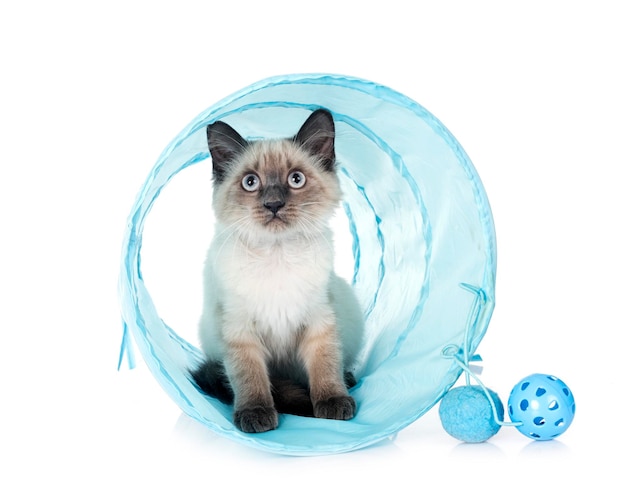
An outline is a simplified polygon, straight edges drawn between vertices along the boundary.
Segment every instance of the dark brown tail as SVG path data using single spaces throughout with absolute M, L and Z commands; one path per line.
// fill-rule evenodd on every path
M 233 391 L 230 385 L 223 366 L 221 362 L 213 361 L 205 361 L 196 369 L 190 372 L 193 379 L 201 390 L 208 395 L 216 398 L 226 404 L 232 404 L 234 399 Z
M 280 413 L 309 417 L 313 417 L 313 407 L 308 390 L 287 379 L 272 379 L 272 394 L 276 410 Z

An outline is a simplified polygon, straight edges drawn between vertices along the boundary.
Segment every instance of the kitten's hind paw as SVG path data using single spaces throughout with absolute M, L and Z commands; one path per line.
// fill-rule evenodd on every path
M 353 398 L 349 396 L 336 396 L 323 401 L 319 401 L 314 404 L 314 413 L 315 417 L 320 418 L 342 420 L 348 420 L 352 418 L 356 411 L 356 404 Z
M 234 413 L 234 422 L 238 429 L 247 433 L 258 433 L 273 430 L 278 426 L 278 412 L 272 407 L 257 406 L 250 408 L 246 408 L 238 410 Z

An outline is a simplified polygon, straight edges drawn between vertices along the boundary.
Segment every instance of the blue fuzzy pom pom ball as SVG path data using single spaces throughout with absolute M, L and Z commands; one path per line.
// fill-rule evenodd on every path
M 440 420 L 445 431 L 453 437 L 464 442 L 473 443 L 484 442 L 497 433 L 501 427 L 494 418 L 492 406 L 483 389 L 479 386 L 465 386 L 454 388 L 447 392 L 440 402 L 439 411 Z M 504 411 L 502 402 L 496 393 L 491 390 L 487 389 L 494 402 L 499 421 L 503 421 Z

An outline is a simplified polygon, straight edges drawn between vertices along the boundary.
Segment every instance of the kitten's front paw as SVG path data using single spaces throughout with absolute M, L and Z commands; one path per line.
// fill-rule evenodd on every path
M 278 412 L 272 407 L 256 406 L 256 407 L 240 409 L 235 412 L 234 417 L 234 424 L 242 431 L 248 433 L 258 433 L 273 430 L 278 426 Z
M 353 398 L 349 396 L 336 396 L 325 400 L 316 402 L 314 406 L 314 413 L 315 417 L 320 418 L 343 420 L 349 420 L 354 416 L 356 409 L 356 404 Z

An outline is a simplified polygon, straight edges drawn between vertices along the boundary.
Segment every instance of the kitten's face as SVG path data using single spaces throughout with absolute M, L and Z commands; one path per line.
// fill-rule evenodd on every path
M 334 127 L 330 115 L 326 112 L 316 112 L 307 120 L 294 139 L 246 141 L 230 127 L 221 122 L 209 127 L 209 142 L 214 168 L 214 189 L 213 202 L 217 219 L 244 238 L 269 239 L 291 234 L 309 235 L 319 233 L 326 226 L 340 199 L 340 188 L 334 166 Z
M 316 230 L 325 225 L 338 203 L 340 195 L 336 173 L 322 170 L 311 156 L 289 141 L 260 141 L 249 145 L 245 152 L 235 162 L 223 182 L 216 184 L 214 196 L 214 205 L 217 217 L 225 224 L 233 225 L 262 234 L 267 233 L 277 234 L 282 232 Z

